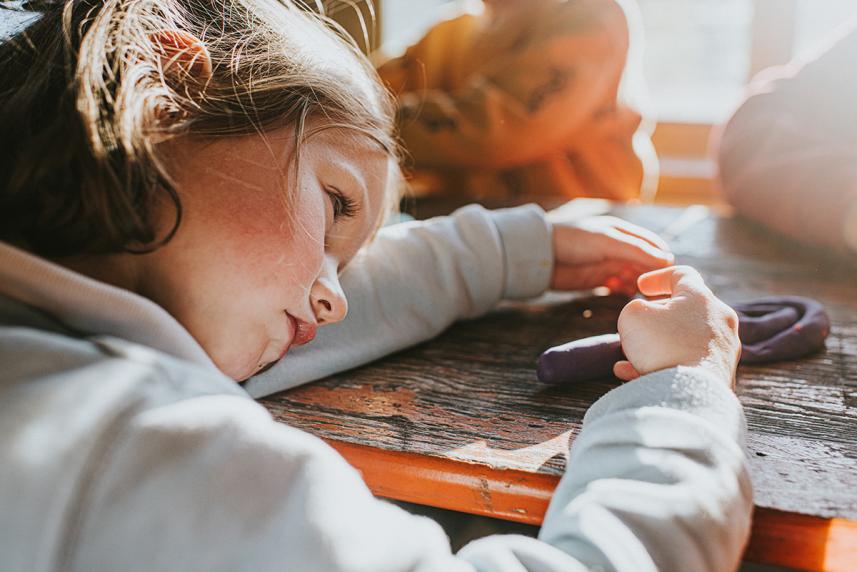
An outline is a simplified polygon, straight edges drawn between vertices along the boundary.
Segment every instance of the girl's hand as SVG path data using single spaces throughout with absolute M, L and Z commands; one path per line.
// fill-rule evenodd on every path
M 715 297 L 696 270 L 687 266 L 678 266 L 644 274 L 638 281 L 640 291 L 647 296 L 670 296 L 659 300 L 634 299 L 626 305 L 619 317 L 618 328 L 626 361 L 616 362 L 613 373 L 622 380 L 630 380 L 644 374 L 679 365 L 703 368 L 726 380 L 734 387 L 734 376 L 740 355 L 741 346 L 738 334 L 738 317 L 734 310 Z
M 636 283 L 639 276 L 643 273 L 673 265 L 674 259 L 666 242 L 653 232 L 612 216 L 594 216 L 576 220 L 564 220 L 560 212 L 554 210 L 547 216 L 553 225 L 553 236 L 555 263 L 551 285 L 552 289 L 565 290 L 589 289 L 604 286 L 617 293 L 632 295 L 637 292 Z

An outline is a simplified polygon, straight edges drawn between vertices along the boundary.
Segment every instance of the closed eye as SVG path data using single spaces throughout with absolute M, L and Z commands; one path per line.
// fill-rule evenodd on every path
M 324 191 L 328 194 L 333 206 L 333 214 L 334 222 L 344 218 L 353 218 L 357 213 L 359 208 L 356 202 L 341 191 L 333 187 L 327 187 Z

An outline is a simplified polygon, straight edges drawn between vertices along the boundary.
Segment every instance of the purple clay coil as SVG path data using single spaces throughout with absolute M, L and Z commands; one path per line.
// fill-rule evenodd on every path
M 761 305 L 765 309 L 753 308 L 750 312 L 738 308 L 750 306 L 750 304 L 744 305 L 739 304 L 734 307 L 739 316 L 739 336 L 742 344 L 754 344 L 770 338 L 776 334 L 797 323 L 800 318 L 800 313 L 794 308 L 790 306 L 781 306 Z
M 607 378 L 613 376 L 613 365 L 618 361 L 625 359 L 618 334 L 607 334 L 572 341 L 562 345 L 551 348 L 541 354 L 538 361 L 537 372 L 538 379 L 543 382 L 552 384 L 574 382 Z
M 830 331 L 830 321 L 821 304 L 812 299 L 792 296 L 762 298 L 733 306 L 739 316 L 739 336 L 742 342 L 741 363 L 756 364 L 800 358 L 824 347 L 824 342 Z M 545 351 L 538 359 L 537 374 L 539 381 L 552 384 L 577 382 L 612 377 L 614 363 L 625 359 L 618 334 L 607 334 L 572 341 Z
M 799 315 L 799 320 L 763 340 L 753 342 L 743 341 L 741 363 L 756 364 L 800 358 L 824 348 L 824 342 L 830 331 L 830 320 L 822 305 L 814 299 L 794 296 L 781 296 L 779 297 L 768 297 L 752 302 L 738 304 L 733 307 L 739 314 L 739 324 L 741 314 L 751 315 L 765 305 L 770 305 L 794 309 Z

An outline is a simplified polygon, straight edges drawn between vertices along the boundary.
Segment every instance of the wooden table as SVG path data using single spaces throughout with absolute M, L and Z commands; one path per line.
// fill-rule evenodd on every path
M 379 496 L 538 525 L 566 463 L 568 447 L 579 431 L 585 409 L 618 382 L 611 380 L 561 387 L 546 387 L 535 380 L 534 363 L 541 350 L 567 340 L 612 331 L 624 300 L 608 296 L 551 296 L 532 303 L 505 304 L 483 319 L 460 323 L 434 340 L 365 367 L 268 398 L 263 402 L 279 420 L 323 437 L 361 471 L 370 488 Z M 811 570 L 857 570 L 857 262 L 830 258 L 775 237 L 739 219 L 713 214 L 700 207 L 690 210 L 661 207 L 615 207 L 614 213 L 667 235 L 679 262 L 699 268 L 714 291 L 728 303 L 770 294 L 799 294 L 819 298 L 830 313 L 833 327 L 826 351 L 802 361 L 739 369 L 738 394 L 746 411 L 750 431 L 748 445 L 756 508 L 751 540 L 744 559 Z

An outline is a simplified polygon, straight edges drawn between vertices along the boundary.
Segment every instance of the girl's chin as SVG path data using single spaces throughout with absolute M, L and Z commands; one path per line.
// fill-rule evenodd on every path
M 245 363 L 239 366 L 229 368 L 225 368 L 217 364 L 220 370 L 229 377 L 238 382 L 242 382 L 257 374 L 267 371 L 283 358 L 282 353 L 280 357 L 264 361 L 257 358 L 252 360 L 252 363 Z M 260 363 L 264 365 L 260 368 Z
M 246 367 L 236 368 L 238 367 L 225 367 L 218 365 L 218 368 L 223 374 L 237 382 L 243 382 L 250 378 L 256 371 L 252 371 Z
M 244 340 L 246 345 L 238 348 L 239 337 L 230 337 L 226 343 L 222 342 L 215 348 L 203 347 L 219 370 L 225 375 L 238 382 L 245 381 L 251 377 L 269 369 L 275 363 L 282 358 L 287 348 L 282 341 L 272 340 L 261 340 L 247 335 Z M 227 351 L 217 351 L 222 348 Z
M 237 382 L 245 381 L 254 375 L 262 371 L 258 366 L 258 361 L 247 359 L 243 360 L 227 359 L 219 359 L 210 353 L 209 355 L 217 367 L 223 374 Z

